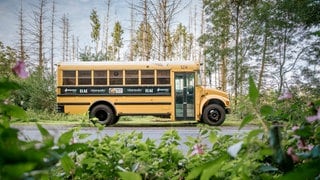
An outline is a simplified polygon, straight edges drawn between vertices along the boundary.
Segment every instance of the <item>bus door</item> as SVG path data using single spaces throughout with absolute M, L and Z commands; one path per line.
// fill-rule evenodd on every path
M 194 120 L 195 118 L 195 83 L 194 78 L 195 80 L 195 74 L 192 72 L 187 72 L 183 73 L 179 72 L 180 73 L 175 73 L 175 119 L 178 120 Z

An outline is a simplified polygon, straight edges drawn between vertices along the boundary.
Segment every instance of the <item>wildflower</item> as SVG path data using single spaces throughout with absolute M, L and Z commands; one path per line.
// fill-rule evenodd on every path
M 295 131 L 300 129 L 300 127 L 298 126 L 293 126 L 292 129 L 292 131 Z
M 28 77 L 28 73 L 27 73 L 25 64 L 23 60 L 19 60 L 19 62 L 18 60 L 16 64 L 12 69 L 12 70 L 15 74 L 21 78 L 23 78 L 24 79 Z
M 299 158 L 295 153 L 293 147 L 289 147 L 287 151 L 287 154 L 290 156 L 294 163 L 295 163 L 299 162 Z
M 288 91 L 284 92 L 280 97 L 279 95 L 278 100 L 282 100 L 291 99 L 293 97 L 292 94 Z
M 297 142 L 297 144 L 298 148 L 302 150 L 307 150 L 311 151 L 313 149 L 314 145 L 310 144 L 307 145 L 305 141 L 301 139 Z
M 306 120 L 310 123 L 311 123 L 317 120 L 320 120 L 320 108 L 317 109 L 317 114 L 313 116 L 306 117 Z
M 197 154 L 204 154 L 203 146 L 201 144 L 197 144 L 193 146 L 193 150 L 191 154 L 191 156 L 193 156 Z

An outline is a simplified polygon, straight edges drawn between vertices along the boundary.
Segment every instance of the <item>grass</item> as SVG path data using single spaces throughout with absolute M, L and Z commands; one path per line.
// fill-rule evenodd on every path
M 48 125 L 65 125 L 82 126 L 87 127 L 94 126 L 93 123 L 88 120 L 88 116 L 86 114 L 80 115 L 69 115 L 58 113 L 39 112 L 31 111 L 26 111 L 28 116 L 24 119 L 18 119 L 11 121 L 15 124 L 32 124 L 36 123 Z M 171 121 L 170 119 L 151 116 L 124 116 L 119 119 L 118 123 L 113 126 L 195 126 L 199 123 L 196 121 Z M 226 119 L 222 126 L 239 126 L 242 121 L 233 114 L 228 114 Z

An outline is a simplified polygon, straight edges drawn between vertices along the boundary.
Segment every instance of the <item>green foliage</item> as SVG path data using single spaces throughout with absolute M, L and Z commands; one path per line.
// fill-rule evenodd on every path
M 13 91 L 17 91 L 19 86 L 17 83 L 10 81 L 1 79 L 0 84 L 5 84 L 5 86 L 0 86 L 0 92 L 2 92 L 0 98 L 0 175 L 0 179 L 49 179 L 50 170 L 57 165 L 64 154 L 67 154 L 75 150 L 74 146 L 77 146 L 77 151 L 81 150 L 85 145 L 77 144 L 70 144 L 70 141 L 73 131 L 67 132 L 59 138 L 58 144 L 54 144 L 54 137 L 50 135 L 48 131 L 40 125 L 37 125 L 42 137 L 42 141 L 24 141 L 19 139 L 19 130 L 10 127 L 10 121 L 14 118 L 26 118 L 26 113 L 19 107 L 13 104 L 10 100 Z M 64 158 L 60 161 L 64 162 Z
M 12 74 L 12 73 L 11 69 L 14 63 L 16 62 L 17 54 L 16 50 L 15 50 L 8 46 L 5 46 L 0 40 L 0 65 L 1 63 L 0 70 L 0 77 L 4 77 L 9 78 Z
M 38 129 L 42 137 L 42 141 L 25 141 L 19 139 L 19 130 L 10 127 L 10 121 L 14 118 L 25 118 L 26 114 L 21 108 L 16 106 L 10 101 L 11 93 L 19 88 L 19 84 L 6 80 L 1 80 L 0 84 L 8 84 L 8 86 L 0 86 L 0 92 L 4 92 L 0 95 L 0 153 L 6 155 L 0 157 L 0 179 L 130 179 L 261 179 L 310 179 L 319 178 L 320 146 L 320 100 L 309 103 L 310 112 L 306 108 L 299 111 L 306 119 L 286 121 L 282 119 L 275 121 L 267 120 L 278 111 L 273 104 L 262 105 L 263 100 L 257 92 L 253 79 L 250 83 L 248 101 L 255 105 L 254 111 L 245 118 L 241 124 L 240 129 L 255 118 L 261 118 L 259 122 L 268 124 L 262 128 L 257 128 L 244 134 L 228 135 L 222 135 L 218 128 L 200 125 L 198 136 L 194 137 L 188 137 L 185 143 L 189 150 L 184 153 L 179 149 L 181 138 L 176 130 L 170 130 L 165 132 L 158 142 L 154 140 L 143 138 L 143 134 L 138 132 L 124 133 L 117 133 L 112 136 L 107 136 L 92 140 L 88 140 L 88 134 L 81 134 L 77 133 L 79 129 L 71 129 L 63 133 L 55 140 L 48 130 L 37 124 Z M 278 105 L 283 101 L 288 103 L 284 108 L 290 109 L 284 112 L 289 114 L 299 109 L 300 106 L 288 105 L 295 104 L 293 95 L 277 101 Z M 268 129 L 267 134 L 264 128 Z M 100 130 L 104 130 L 102 125 Z
M 136 40 L 133 46 L 135 56 L 136 56 L 144 60 L 148 60 L 151 58 L 151 54 L 153 45 L 154 37 L 153 39 L 152 29 L 151 25 L 149 23 L 141 22 L 138 29 L 136 33 Z
M 123 38 L 122 36 L 124 32 L 122 27 L 119 21 L 117 21 L 114 26 L 114 28 L 112 34 L 112 36 L 113 40 L 112 38 L 113 52 L 113 56 L 117 58 L 113 59 L 114 60 L 115 60 L 120 57 L 119 56 L 120 49 L 123 45 Z
M 97 42 L 99 40 L 100 34 L 100 25 L 101 27 L 98 15 L 96 10 L 94 9 L 92 9 L 90 16 L 91 24 L 92 28 L 91 37 L 94 42 Z
M 14 92 L 14 102 L 20 106 L 24 109 L 31 109 L 35 110 L 53 112 L 55 109 L 56 102 L 55 89 L 55 83 L 52 77 L 44 77 L 39 73 L 35 72 L 28 78 L 24 80 L 19 80 L 19 83 L 21 88 L 18 90 Z

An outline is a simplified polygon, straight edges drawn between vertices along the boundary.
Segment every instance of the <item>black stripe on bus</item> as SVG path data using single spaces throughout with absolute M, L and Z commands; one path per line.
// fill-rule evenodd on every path
M 60 105 L 90 105 L 90 103 L 88 102 L 67 102 L 65 103 L 58 103 L 58 107 Z
M 60 94 L 58 95 L 110 95 L 114 96 L 125 95 L 142 95 L 147 96 L 162 95 L 166 95 L 170 96 L 171 94 L 171 86 L 59 86 L 60 90 Z
M 113 104 L 118 105 L 170 105 L 173 103 L 169 102 L 116 102 Z

